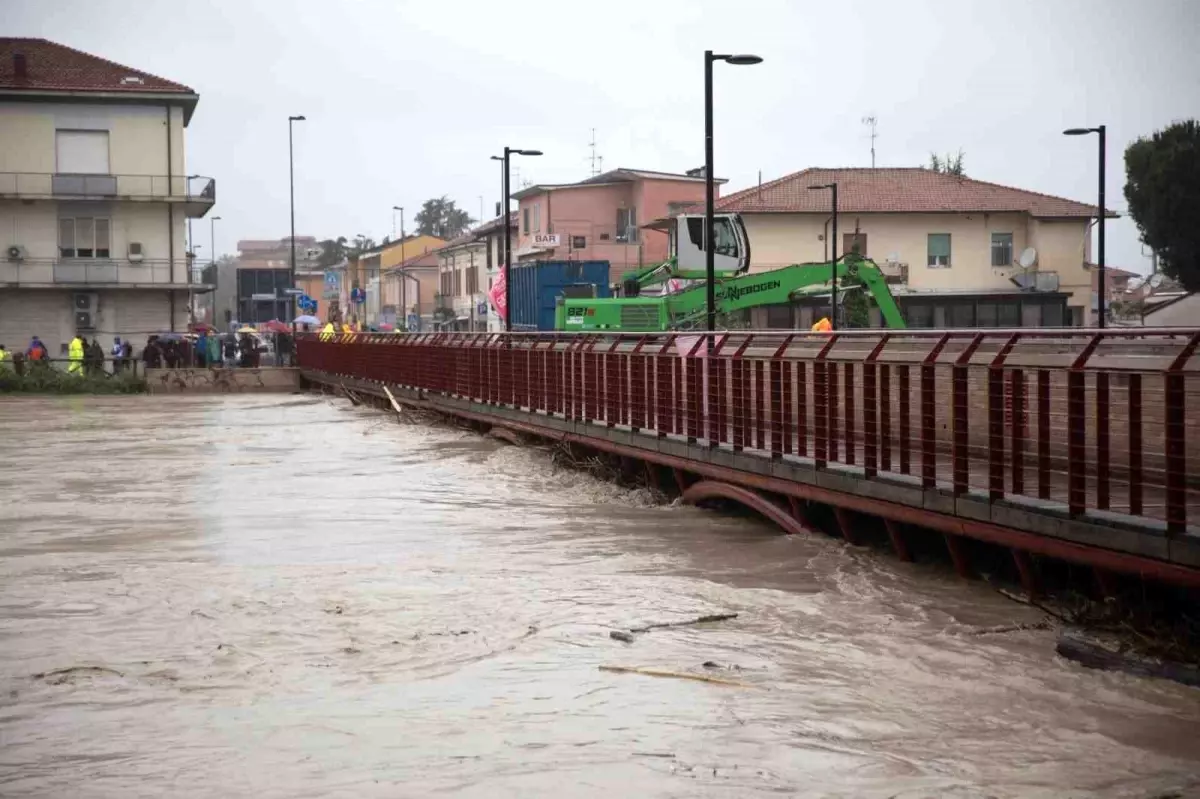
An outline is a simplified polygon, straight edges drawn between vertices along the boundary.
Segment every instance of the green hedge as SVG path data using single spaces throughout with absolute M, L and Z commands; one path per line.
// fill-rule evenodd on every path
M 134 394 L 147 392 L 147 383 L 143 377 L 127 373 L 111 376 L 86 377 L 70 374 L 51 368 L 27 368 L 24 375 L 18 375 L 10 368 L 0 368 L 0 393 L 81 394 Z

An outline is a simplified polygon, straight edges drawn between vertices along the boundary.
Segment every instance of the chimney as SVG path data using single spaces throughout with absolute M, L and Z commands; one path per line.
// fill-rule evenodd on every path
M 16 51 L 13 55 L 13 65 L 14 77 L 17 79 L 28 79 L 27 62 L 25 54 Z
M 685 174 L 690 177 L 701 178 L 705 176 L 706 168 L 703 166 L 687 170 Z

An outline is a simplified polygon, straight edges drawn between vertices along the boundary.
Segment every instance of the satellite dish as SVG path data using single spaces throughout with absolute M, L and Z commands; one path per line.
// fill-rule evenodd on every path
M 1026 247 L 1021 253 L 1018 259 L 1018 264 L 1023 268 L 1027 269 L 1036 264 L 1037 258 L 1037 252 L 1035 248 L 1031 247 Z
M 1149 284 L 1152 289 L 1156 289 L 1160 287 L 1164 280 L 1164 276 L 1160 273 L 1156 273 L 1149 278 Z
M 1136 277 L 1130 280 L 1129 280 L 1126 286 L 1127 293 L 1130 293 L 1140 289 L 1147 280 L 1145 277 Z

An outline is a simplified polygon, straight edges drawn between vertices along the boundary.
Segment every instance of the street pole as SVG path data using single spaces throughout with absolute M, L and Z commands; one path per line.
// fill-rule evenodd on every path
M 829 319 L 832 331 L 837 329 L 837 268 L 838 252 L 837 248 L 838 234 L 838 185 L 835 181 L 827 184 L 809 186 L 808 190 L 831 190 L 832 213 L 831 217 L 832 235 L 826 238 L 827 249 L 831 256 L 830 266 L 831 270 L 831 302 Z
M 296 273 L 295 213 L 294 194 L 294 162 L 293 139 L 293 122 L 306 120 L 302 114 L 295 116 L 289 116 L 289 188 L 290 210 L 290 242 L 289 289 L 295 289 Z M 287 301 L 294 303 L 294 297 L 290 294 L 286 294 Z M 295 333 L 294 313 L 291 313 L 292 320 L 293 336 Z
M 210 265 L 213 270 L 213 274 L 214 288 L 218 282 L 215 258 L 215 222 L 222 218 L 219 216 L 210 217 Z M 215 301 L 211 304 L 214 314 L 214 321 L 215 323 Z
M 704 68 L 704 102 L 705 146 L 705 230 L 703 243 L 705 250 L 706 282 L 706 328 L 709 333 L 714 332 L 716 323 L 715 256 L 713 245 L 714 229 L 714 201 L 715 189 L 714 185 L 713 126 L 713 89 L 712 82 L 714 54 L 712 50 L 706 50 Z M 708 345 L 712 347 L 711 337 Z
M 1102 329 L 1106 327 L 1106 271 L 1105 193 L 1106 171 L 1106 125 L 1101 125 L 1094 128 L 1073 128 L 1063 131 L 1064 135 L 1073 136 L 1087 135 L 1093 133 L 1099 134 L 1098 154 L 1099 160 L 1098 171 L 1098 242 L 1097 264 L 1098 268 L 1097 281 L 1097 326 Z
M 502 214 L 504 218 L 503 258 L 501 267 L 504 271 L 505 281 L 505 332 L 512 332 L 512 308 L 511 303 L 512 281 L 512 271 L 509 267 L 510 251 L 510 240 L 511 232 L 509 214 L 509 206 L 510 158 L 511 148 L 505 146 L 503 153 L 503 163 Z
M 831 312 L 830 321 L 832 330 L 837 330 L 838 291 L 837 278 L 838 240 L 838 185 L 835 181 L 831 184 L 832 204 L 832 239 L 830 243 L 831 259 Z
M 710 333 L 715 330 L 716 316 L 715 281 L 714 222 L 715 183 L 713 159 L 713 62 L 720 61 L 735 65 L 750 65 L 761 63 L 762 58 L 754 55 L 715 54 L 710 49 L 704 52 L 705 178 L 705 227 L 704 240 L 707 290 L 706 291 L 707 329 Z M 713 345 L 710 336 L 709 347 Z
M 1098 327 L 1102 329 L 1106 327 L 1106 282 L 1105 222 L 1106 142 L 1106 126 L 1101 124 L 1098 128 L 1099 142 L 1099 173 L 1098 244 Z

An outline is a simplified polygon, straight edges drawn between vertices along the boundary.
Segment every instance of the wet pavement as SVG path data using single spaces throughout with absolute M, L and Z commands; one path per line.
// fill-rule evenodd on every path
M 977 636 L 980 628 L 1039 620 L 1039 614 L 935 566 L 909 565 L 823 537 L 785 537 L 764 523 L 674 505 L 553 467 L 544 451 L 513 448 L 465 431 L 396 424 L 378 412 L 310 396 L 0 398 L 0 796 L 504 797 L 1009 796 L 1152 796 L 1169 791 L 1200 794 L 1200 691 L 1161 681 L 1086 670 L 1055 657 L 1051 630 Z M 738 612 L 735 621 L 647 632 L 628 645 L 608 637 L 613 628 Z M 603 664 L 718 675 L 742 686 L 602 672 Z

